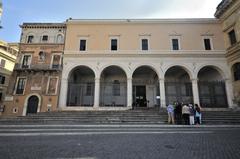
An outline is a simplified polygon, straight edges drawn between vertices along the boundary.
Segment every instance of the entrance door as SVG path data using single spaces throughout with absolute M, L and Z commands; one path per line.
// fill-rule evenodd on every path
M 141 107 L 147 107 L 146 94 L 146 86 L 136 86 L 136 106 Z
M 26 114 L 36 114 L 37 112 L 39 101 L 38 97 L 36 96 L 32 96 L 28 99 L 27 112 Z

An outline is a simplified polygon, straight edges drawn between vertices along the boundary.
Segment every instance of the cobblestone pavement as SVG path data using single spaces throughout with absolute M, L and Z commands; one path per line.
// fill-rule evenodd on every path
M 183 127 L 139 126 L 121 126 L 117 127 L 101 126 L 39 126 L 5 126 L 0 126 L 0 158 L 3 159 L 40 159 L 44 158 L 49 159 L 105 159 L 240 159 L 240 127 L 187 127 Z

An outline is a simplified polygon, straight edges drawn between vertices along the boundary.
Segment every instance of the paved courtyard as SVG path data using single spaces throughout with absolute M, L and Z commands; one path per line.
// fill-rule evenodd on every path
M 240 159 L 240 126 L 225 126 L 187 127 L 174 127 L 155 125 L 70 125 L 17 125 L 13 126 L 5 125 L 0 125 L 0 156 L 4 159 L 29 159 L 39 159 L 43 158 L 50 159 L 107 159 L 216 159 Z

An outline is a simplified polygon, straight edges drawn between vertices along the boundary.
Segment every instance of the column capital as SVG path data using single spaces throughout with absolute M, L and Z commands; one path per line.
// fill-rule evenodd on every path
M 159 78 L 159 82 L 165 82 L 165 78 Z
M 191 80 L 192 82 L 196 81 L 196 82 L 200 79 L 196 78 L 192 78 Z

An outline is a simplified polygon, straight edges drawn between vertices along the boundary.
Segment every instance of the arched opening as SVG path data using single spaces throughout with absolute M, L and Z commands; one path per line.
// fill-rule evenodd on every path
M 225 82 L 223 78 L 219 72 L 213 67 L 211 66 L 204 66 L 198 73 L 198 79 L 199 95 L 200 103 L 202 107 L 211 108 L 227 108 L 228 106 L 226 92 L 225 86 Z
M 89 68 L 85 66 L 79 66 L 72 70 L 72 71 L 69 76 L 68 81 L 68 91 L 67 106 L 82 106 L 89 107 L 93 106 L 94 102 L 94 93 L 95 79 L 95 75 L 93 71 Z
M 63 35 L 59 34 L 57 36 L 57 43 L 63 43 Z
M 151 107 L 160 106 L 160 99 L 159 82 L 157 73 L 150 67 L 148 66 L 141 66 L 135 70 L 132 77 L 133 93 L 133 106 L 136 107 Z
M 167 106 L 169 104 L 173 104 L 174 102 L 187 103 L 193 103 L 193 98 L 192 85 L 189 74 L 188 73 L 185 69 L 180 66 L 174 66 L 170 68 L 169 68 L 165 74 L 165 86 L 166 102 Z
M 26 115 L 31 114 L 36 114 L 38 110 L 39 100 L 40 99 L 36 96 L 34 95 L 28 98 L 27 109 Z
M 127 105 L 127 77 L 125 72 L 124 71 L 124 70 L 117 66 L 110 66 L 106 68 L 105 68 L 101 74 L 101 77 L 100 82 L 101 80 L 100 87 L 101 88 L 100 95 L 100 106 L 111 107 L 123 107 Z

